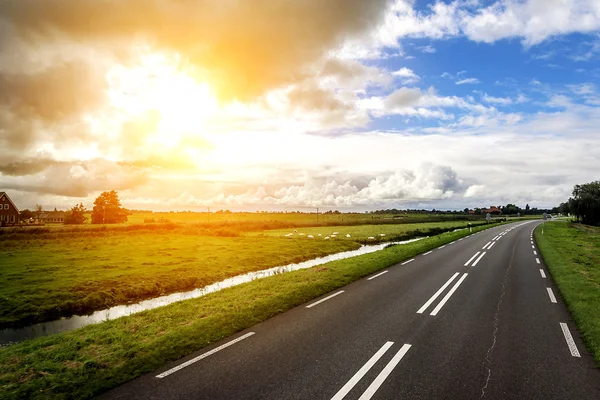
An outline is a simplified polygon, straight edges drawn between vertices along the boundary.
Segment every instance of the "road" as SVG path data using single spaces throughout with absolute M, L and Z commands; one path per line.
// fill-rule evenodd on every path
M 534 243 L 531 232 L 540 221 L 514 223 L 493 228 L 441 247 L 349 285 L 250 328 L 150 374 L 138 378 L 101 396 L 105 399 L 361 399 L 600 399 L 600 371 L 585 348 Z

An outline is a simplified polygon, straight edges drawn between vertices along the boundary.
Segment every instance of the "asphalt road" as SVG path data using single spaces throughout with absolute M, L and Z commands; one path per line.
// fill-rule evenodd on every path
M 600 371 L 586 350 L 531 237 L 532 230 L 540 221 L 496 227 L 418 256 L 414 260 L 391 267 L 383 274 L 375 274 L 250 328 L 161 369 L 106 393 L 102 399 L 361 399 L 600 399 Z

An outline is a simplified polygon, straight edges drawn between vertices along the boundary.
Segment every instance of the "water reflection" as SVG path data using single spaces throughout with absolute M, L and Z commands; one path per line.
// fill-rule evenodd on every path
M 413 242 L 424 238 L 416 238 L 410 240 L 395 242 L 388 242 L 375 245 L 365 245 L 356 250 L 342 252 L 302 262 L 248 273 L 223 280 L 199 289 L 186 292 L 175 293 L 129 305 L 116 306 L 105 310 L 97 311 L 90 315 L 74 316 L 53 321 L 41 323 L 18 329 L 0 329 L 0 347 L 2 347 L 21 341 L 72 330 L 88 325 L 121 317 L 167 305 L 179 301 L 197 298 L 220 290 L 277 274 L 309 268 L 326 263 L 379 251 L 392 244 L 404 244 Z

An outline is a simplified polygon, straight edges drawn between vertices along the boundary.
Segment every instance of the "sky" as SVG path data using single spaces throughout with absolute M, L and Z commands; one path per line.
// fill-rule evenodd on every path
M 313 210 L 365 211 L 386 208 L 458 209 L 510 204 L 543 208 L 554 207 L 568 199 L 574 185 L 600 179 L 600 0 L 371 0 L 150 0 L 0 0 L 0 191 L 6 191 L 19 208 L 67 209 L 81 202 L 89 207 L 102 191 L 116 189 L 124 206 L 131 209 L 172 210 Z

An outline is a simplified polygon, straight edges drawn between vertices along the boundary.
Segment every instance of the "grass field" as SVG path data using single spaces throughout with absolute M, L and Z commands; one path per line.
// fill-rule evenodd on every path
M 196 299 L 186 301 L 57 335 L 26 341 L 0 350 L 0 399 L 86 399 L 132 379 L 275 315 L 363 277 L 468 234 L 467 229 L 456 232 L 450 232 L 405 245 L 390 247 L 382 251 L 344 260 L 335 261 L 318 267 L 274 276 L 231 288 Z M 473 232 L 487 228 L 478 226 Z
M 52 239 L 39 239 L 0 241 L 0 326 L 17 322 L 24 323 L 45 320 L 102 309 L 112 306 L 203 286 L 243 273 L 302 261 L 360 247 L 359 243 L 346 241 L 290 241 L 277 238 L 195 236 L 173 230 L 148 234 L 113 233 L 102 236 L 71 236 Z
M 301 227 L 297 225 L 311 222 L 308 214 L 270 214 L 266 215 L 247 213 L 253 220 L 204 223 L 162 223 L 41 227 L 0 230 L 0 327 L 19 326 L 77 314 L 86 314 L 120 304 L 127 304 L 176 292 L 192 290 L 239 274 L 303 261 L 343 251 L 355 249 L 363 243 L 408 239 L 416 236 L 431 235 L 481 222 L 458 220 L 418 223 L 389 223 L 365 225 Z M 315 238 L 309 241 L 307 235 L 288 238 L 280 237 L 294 229 L 314 233 Z M 331 240 L 324 240 L 325 235 L 338 230 L 351 233 L 350 239 L 344 236 Z M 295 228 L 281 228 L 289 223 L 269 217 L 296 217 Z M 347 214 L 357 222 L 359 217 L 364 218 L 365 214 Z M 323 231 L 323 237 L 316 236 Z M 275 227 L 280 230 L 268 230 Z
M 449 221 L 445 222 L 437 222 L 373 225 L 368 224 L 364 225 L 313 227 L 298 228 L 294 230 L 288 228 L 284 229 L 269 230 L 261 232 L 260 235 L 267 236 L 285 237 L 291 234 L 289 238 L 309 240 L 308 235 L 312 235 L 316 239 L 322 240 L 328 236 L 332 239 L 339 240 L 369 242 L 368 238 L 373 237 L 375 241 L 403 239 L 417 235 L 421 235 L 436 234 L 438 230 L 458 229 L 467 227 L 469 224 L 473 226 L 480 224 L 485 224 L 485 222 L 461 221 Z M 345 237 L 348 233 L 351 237 Z M 335 238 L 331 235 L 336 233 Z
M 582 335 L 584 341 L 600 368 L 600 228 L 558 221 L 543 224 L 544 234 L 541 233 L 541 226 L 535 230 L 535 238 L 542 256 L 557 285 L 562 296 Z

